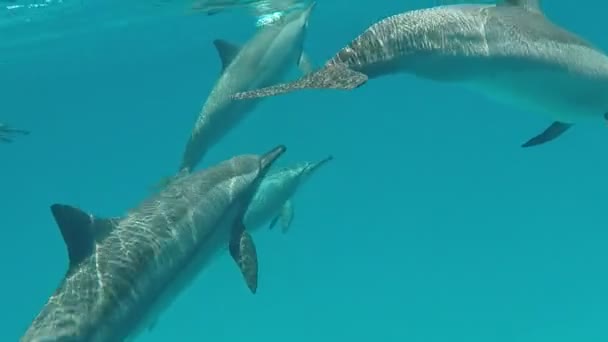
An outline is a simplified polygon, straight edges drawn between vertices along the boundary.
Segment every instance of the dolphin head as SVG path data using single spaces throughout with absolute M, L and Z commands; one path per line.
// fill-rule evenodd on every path
M 251 197 L 263 179 L 272 167 L 275 162 L 286 150 L 285 145 L 279 145 L 261 156 L 255 155 L 247 155 L 235 157 L 228 161 L 226 165 L 230 170 L 219 168 L 218 177 L 226 177 L 226 180 L 230 181 L 231 186 L 236 187 L 248 187 L 250 196 L 245 197 Z
M 255 155 L 245 155 L 234 157 L 225 163 L 225 168 L 219 168 L 218 176 L 223 177 L 227 180 L 237 177 L 242 177 L 247 180 L 247 183 L 259 181 L 267 174 L 276 160 L 286 151 L 286 147 L 283 145 L 279 145 L 261 156 Z
M 251 154 L 235 156 L 212 167 L 199 171 L 195 174 L 185 171 L 181 172 L 171 181 L 163 191 L 162 195 L 165 199 L 176 198 L 181 198 L 184 192 L 201 194 L 208 193 L 221 189 L 220 192 L 225 192 L 229 194 L 229 201 L 241 199 L 246 203 L 250 194 L 256 191 L 257 187 L 275 161 L 284 153 L 286 149 L 283 145 L 280 145 L 263 155 L 257 155 Z

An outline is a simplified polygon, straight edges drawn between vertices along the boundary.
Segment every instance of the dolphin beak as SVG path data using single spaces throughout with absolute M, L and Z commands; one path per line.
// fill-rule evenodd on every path
M 286 151 L 286 147 L 283 145 L 279 145 L 274 148 L 262 156 L 261 163 L 261 172 L 264 173 L 268 170 L 277 159 Z
M 304 11 L 306 17 L 309 17 L 310 15 L 310 14 L 316 5 L 316 1 L 312 1 L 306 9 L 305 12 Z
M 329 155 L 329 156 L 311 165 L 304 171 L 306 172 L 304 173 L 311 174 L 321 167 L 322 166 L 332 160 L 333 160 L 333 156 Z

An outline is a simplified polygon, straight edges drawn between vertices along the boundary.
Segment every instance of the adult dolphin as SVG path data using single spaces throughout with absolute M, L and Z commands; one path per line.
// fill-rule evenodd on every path
M 252 89 L 278 83 L 283 80 L 288 71 L 297 64 L 304 73 L 312 71 L 308 59 L 303 52 L 303 47 L 310 15 L 316 3 L 312 1 L 306 8 L 296 8 L 283 15 L 280 20 L 272 24 L 261 27 L 256 33 L 245 45 L 241 47 L 223 40 L 214 41 L 222 63 L 222 71 L 197 118 L 185 147 L 180 165 L 179 170 L 192 171 L 202 159 L 208 150 L 216 144 L 257 106 L 259 99 L 244 101 L 235 101 L 230 96 L 235 92 Z
M 369 79 L 400 73 L 408 73 L 423 78 L 466 86 L 498 100 L 525 110 L 541 113 L 554 121 L 546 130 L 524 143 L 523 147 L 539 145 L 557 138 L 576 123 L 589 120 L 608 121 L 608 57 L 600 50 L 576 35 L 551 22 L 542 12 L 539 0 L 505 0 L 496 4 L 478 5 L 473 4 L 444 6 L 406 12 L 386 18 L 371 26 L 327 62 L 323 68 L 294 82 L 235 94 L 233 98 L 248 99 L 275 95 L 305 88 L 353 89 L 362 85 Z
M 153 326 L 158 316 L 210 261 L 227 247 L 251 292 L 255 293 L 257 289 L 258 265 L 255 245 L 243 222 L 243 217 L 261 181 L 274 162 L 286 151 L 281 144 L 262 156 L 252 155 L 238 156 L 202 171 L 182 174 L 161 191 L 146 200 L 123 217 L 111 218 L 100 218 L 69 205 L 53 204 L 51 209 L 65 242 L 69 259 L 69 266 L 64 278 L 20 340 L 22 342 L 116 342 L 134 339 L 143 329 Z

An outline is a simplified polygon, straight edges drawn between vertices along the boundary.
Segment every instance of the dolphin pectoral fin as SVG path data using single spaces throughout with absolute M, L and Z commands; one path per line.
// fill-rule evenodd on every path
M 156 326 L 158 322 L 156 319 L 152 321 L 151 322 L 148 326 L 148 331 L 153 331 Z
M 255 294 L 257 290 L 258 274 L 258 265 L 257 254 L 254 242 L 250 234 L 245 229 L 243 224 L 240 220 L 233 229 L 229 244 L 229 250 L 232 257 L 238 266 L 250 291 Z
M 522 147 L 529 147 L 543 144 L 559 137 L 573 125 L 556 121 L 552 124 L 540 134 L 532 138 L 522 145 Z
M 268 227 L 269 230 L 272 230 L 278 221 L 280 217 L 280 215 L 278 215 L 272 219 Z
M 310 58 L 306 53 L 302 52 L 298 61 L 298 67 L 302 73 L 302 74 L 306 75 L 311 73 L 314 71 L 314 67 L 312 62 Z
M 280 217 L 280 221 L 283 233 L 287 233 L 290 227 L 293 220 L 294 214 L 293 202 L 291 200 L 287 200 L 284 204 L 281 209 Z
M 367 82 L 368 76 L 364 74 L 351 69 L 344 65 L 332 65 L 306 75 L 295 81 L 244 92 L 234 93 L 231 97 L 239 100 L 266 97 L 292 92 L 301 89 L 337 89 L 350 90 L 359 87 Z

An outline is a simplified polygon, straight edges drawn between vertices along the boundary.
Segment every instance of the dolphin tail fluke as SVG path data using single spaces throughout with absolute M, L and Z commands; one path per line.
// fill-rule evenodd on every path
M 351 90 L 359 87 L 367 82 L 368 78 L 365 74 L 355 71 L 343 65 L 332 65 L 306 75 L 294 82 L 279 84 L 259 89 L 233 94 L 232 98 L 239 100 L 273 96 L 287 93 L 302 89 L 334 89 Z
M 546 143 L 559 137 L 571 127 L 572 127 L 572 124 L 564 123 L 556 121 L 552 124 L 540 134 L 532 138 L 522 145 L 522 147 L 528 147 L 540 145 Z
M 229 250 L 232 257 L 238 266 L 250 291 L 255 294 L 257 290 L 258 276 L 258 264 L 256 248 L 251 235 L 246 231 L 242 221 L 240 219 L 233 229 L 229 244 Z

